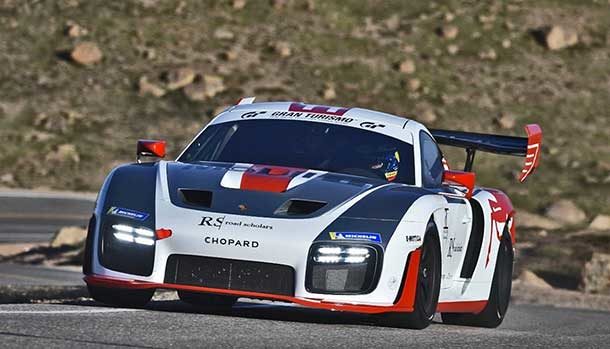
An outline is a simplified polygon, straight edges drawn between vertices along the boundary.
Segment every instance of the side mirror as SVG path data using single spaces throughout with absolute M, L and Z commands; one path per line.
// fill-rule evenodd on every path
M 161 158 L 165 157 L 166 151 L 166 141 L 162 140 L 141 140 L 143 139 L 137 141 L 137 155 L 136 159 L 138 163 L 141 163 L 141 157 L 152 157 Z
M 467 188 L 466 194 L 466 198 L 469 199 L 472 197 L 474 189 L 475 183 L 475 179 L 476 177 L 474 172 L 467 172 L 459 171 L 445 170 L 443 174 L 443 182 L 450 184 L 456 184 L 463 187 Z

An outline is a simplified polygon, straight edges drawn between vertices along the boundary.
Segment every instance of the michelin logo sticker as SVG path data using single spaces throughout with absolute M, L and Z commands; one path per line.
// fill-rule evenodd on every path
M 147 213 L 129 209 L 117 207 L 111 207 L 107 212 L 107 214 L 112 215 L 128 218 L 129 218 L 137 220 L 142 221 L 146 220 L 149 216 L 149 214 Z
M 374 242 L 379 243 L 383 242 L 382 241 L 380 233 L 359 232 L 329 232 L 330 240 L 361 240 Z

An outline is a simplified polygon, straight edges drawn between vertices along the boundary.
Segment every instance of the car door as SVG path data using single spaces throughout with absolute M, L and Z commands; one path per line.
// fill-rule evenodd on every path
M 420 144 L 422 179 L 422 185 L 431 190 L 436 191 L 439 195 L 443 195 L 447 201 L 447 205 L 445 209 L 445 218 L 442 226 L 437 227 L 441 236 L 442 270 L 442 277 L 441 288 L 449 288 L 453 285 L 453 281 L 459 277 L 459 273 L 465 253 L 467 240 L 471 222 L 471 208 L 468 200 L 461 198 L 458 192 L 442 183 L 442 178 L 444 169 L 442 161 L 443 157 L 441 152 L 433 138 L 425 132 L 423 130 L 420 134 Z

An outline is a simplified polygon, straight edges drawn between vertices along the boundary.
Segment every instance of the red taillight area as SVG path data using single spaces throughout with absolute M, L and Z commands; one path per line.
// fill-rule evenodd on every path
M 160 240 L 168 238 L 172 236 L 172 230 L 168 229 L 157 229 L 155 233 L 157 240 Z

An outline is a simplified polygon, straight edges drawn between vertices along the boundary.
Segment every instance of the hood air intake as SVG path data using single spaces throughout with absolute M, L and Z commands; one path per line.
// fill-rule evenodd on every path
M 323 207 L 327 204 L 326 202 L 307 200 L 292 199 L 287 201 L 278 208 L 274 213 L 275 215 L 284 216 L 304 216 L 312 214 Z
M 179 189 L 180 196 L 185 203 L 196 206 L 210 208 L 212 201 L 212 193 L 211 191 L 192 189 Z

